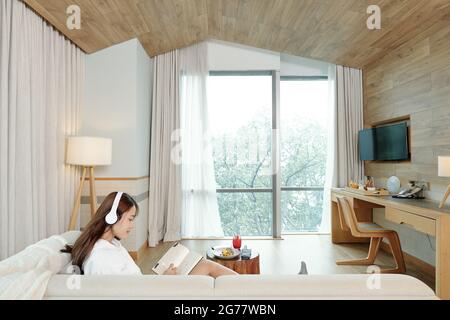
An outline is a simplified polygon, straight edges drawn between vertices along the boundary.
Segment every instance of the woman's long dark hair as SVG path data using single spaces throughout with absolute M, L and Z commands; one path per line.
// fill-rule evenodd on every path
M 72 257 L 72 265 L 77 266 L 82 273 L 82 265 L 91 252 L 95 244 L 102 236 L 110 225 L 107 224 L 105 220 L 106 215 L 110 212 L 115 198 L 118 192 L 113 192 L 106 197 L 100 206 L 92 219 L 85 228 L 73 246 L 66 245 L 66 248 L 60 251 L 67 253 L 71 253 Z M 138 213 L 139 207 L 135 200 L 129 195 L 123 192 L 117 211 L 118 221 L 121 219 L 122 215 L 133 207 L 136 207 L 136 216 Z

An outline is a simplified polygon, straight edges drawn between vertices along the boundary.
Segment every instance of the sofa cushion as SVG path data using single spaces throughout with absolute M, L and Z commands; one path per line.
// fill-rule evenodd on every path
M 220 298 L 242 298 L 249 299 L 253 298 L 274 299 L 384 299 L 436 299 L 435 293 L 421 281 L 409 276 L 387 274 L 379 275 L 353 274 L 351 275 L 310 275 L 306 276 L 300 275 L 295 276 L 287 275 L 262 275 L 226 276 L 217 278 L 215 282 L 215 297 Z M 379 282 L 375 277 L 379 276 Z
M 135 299 L 162 299 L 166 298 L 171 299 L 195 299 L 207 297 L 213 297 L 214 283 L 214 278 L 206 276 L 163 276 L 151 275 L 113 276 L 55 275 L 49 280 L 45 296 L 46 299 Z
M 155 276 L 151 275 L 135 276 L 81 276 L 55 275 L 50 279 L 45 296 L 46 299 L 339 299 L 426 299 L 433 300 L 437 298 L 432 290 L 419 280 L 405 275 L 380 275 L 379 282 L 371 280 L 371 275 L 267 275 L 224 276 L 215 279 L 205 276 Z M 370 289 L 368 283 L 375 288 Z

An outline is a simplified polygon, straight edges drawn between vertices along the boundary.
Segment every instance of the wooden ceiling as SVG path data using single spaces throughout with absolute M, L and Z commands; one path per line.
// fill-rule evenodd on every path
M 450 0 L 22 0 L 87 53 L 92 53 L 115 44 L 134 38 L 139 38 L 150 57 L 208 39 L 215 39 L 233 42 L 260 48 L 361 68 L 385 55 L 393 49 L 425 31 L 438 22 L 450 21 Z M 366 10 L 370 4 L 378 4 L 382 11 L 382 30 L 368 30 L 366 26 L 367 15 Z M 82 22 L 81 30 L 67 30 L 66 25 L 66 8 L 72 4 L 80 5 Z

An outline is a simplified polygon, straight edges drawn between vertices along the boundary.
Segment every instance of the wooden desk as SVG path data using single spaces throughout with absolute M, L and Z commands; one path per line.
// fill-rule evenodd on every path
M 333 188 L 331 191 L 332 227 L 332 242 L 336 244 L 345 243 L 354 243 L 369 242 L 369 239 L 361 239 L 355 238 L 348 232 L 344 231 L 340 228 L 337 204 L 336 199 L 337 196 L 344 196 L 348 198 L 360 222 L 373 222 L 373 208 L 384 208 L 386 219 L 397 224 L 401 224 L 416 230 L 436 237 L 436 295 L 442 299 L 450 300 L 450 208 L 438 209 L 439 203 L 427 200 L 396 199 L 389 196 L 368 196 L 352 192 L 342 189 Z

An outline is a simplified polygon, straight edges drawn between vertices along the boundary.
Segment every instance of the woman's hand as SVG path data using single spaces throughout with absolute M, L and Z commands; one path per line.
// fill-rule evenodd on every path
M 169 268 L 164 272 L 164 275 L 177 275 L 177 268 L 175 268 L 173 264 L 170 264 Z

